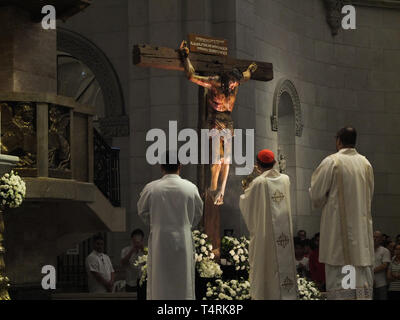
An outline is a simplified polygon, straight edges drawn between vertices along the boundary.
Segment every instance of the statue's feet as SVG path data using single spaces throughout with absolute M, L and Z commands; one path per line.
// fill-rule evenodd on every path
M 208 191 L 214 203 L 214 205 L 222 205 L 223 203 L 223 198 L 224 194 L 220 191 L 216 190 L 212 190 L 208 189 Z
M 223 200 L 224 194 L 220 191 L 218 191 L 214 199 L 214 204 L 218 206 L 223 204 Z

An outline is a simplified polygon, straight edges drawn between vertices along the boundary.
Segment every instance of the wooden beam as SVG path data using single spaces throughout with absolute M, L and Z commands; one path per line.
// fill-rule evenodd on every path
M 258 66 L 257 70 L 252 76 L 251 80 L 265 81 L 269 81 L 273 79 L 273 67 L 271 63 L 248 60 L 244 60 L 221 56 L 217 56 L 190 52 L 189 57 L 196 71 L 197 72 L 203 75 L 211 75 L 216 74 L 236 68 L 243 72 L 252 62 L 256 62 Z M 135 45 L 133 51 L 133 63 L 138 66 L 164 69 L 171 70 L 183 71 L 184 68 L 178 53 L 177 50 L 165 47 L 158 47 L 145 44 L 138 45 Z

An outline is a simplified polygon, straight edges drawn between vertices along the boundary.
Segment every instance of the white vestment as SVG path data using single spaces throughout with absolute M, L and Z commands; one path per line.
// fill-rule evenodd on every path
M 250 297 L 255 300 L 283 300 L 297 299 L 297 282 L 293 241 L 290 200 L 290 183 L 288 175 L 280 174 L 276 169 L 270 169 L 254 179 L 241 197 L 239 205 L 245 222 L 250 233 L 249 261 L 250 265 Z
M 374 263 L 374 253 L 373 230 L 371 212 L 371 203 L 374 187 L 374 180 L 372 167 L 367 159 L 361 155 L 353 148 L 345 148 L 336 153 L 325 158 L 312 175 L 310 192 L 313 208 L 322 208 L 319 249 L 319 261 L 326 264 L 327 291 L 335 298 L 361 298 L 369 299 L 372 295 L 372 281 L 370 269 Z M 365 270 L 356 272 L 356 281 L 357 287 L 351 295 L 347 288 L 344 292 L 340 282 L 345 275 L 337 271 L 346 265 L 353 265 L 358 271 L 365 267 Z M 329 280 L 336 276 L 338 280 Z M 330 283 L 337 283 L 329 287 Z
M 195 299 L 195 267 L 194 252 L 191 229 L 199 222 L 203 212 L 203 203 L 195 185 L 175 174 L 167 174 L 160 179 L 147 184 L 141 194 L 138 204 L 138 215 L 143 219 L 145 223 L 150 224 L 149 246 L 149 252 L 147 264 L 148 275 L 147 288 L 147 300 L 180 300 Z

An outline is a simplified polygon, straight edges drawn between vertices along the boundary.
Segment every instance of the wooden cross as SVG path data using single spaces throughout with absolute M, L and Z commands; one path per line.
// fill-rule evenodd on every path
M 226 56 L 218 56 L 214 55 L 190 52 L 189 57 L 196 71 L 205 75 L 211 75 L 216 74 L 236 68 L 241 72 L 245 71 L 252 62 L 256 62 L 258 67 L 250 79 L 261 81 L 269 81 L 273 79 L 273 68 L 271 63 L 255 61 L 237 59 Z M 156 68 L 170 70 L 184 71 L 184 67 L 181 61 L 178 51 L 175 49 L 164 47 L 151 46 L 146 44 L 141 44 L 139 45 L 134 45 L 133 52 L 133 63 L 138 66 Z
M 258 61 L 237 59 L 227 56 L 200 53 L 190 51 L 189 58 L 197 73 L 204 75 L 210 75 L 221 74 L 222 72 L 229 71 L 235 68 L 243 73 L 253 61 L 257 64 L 257 69 L 251 76 L 251 80 L 265 81 L 269 81 L 273 79 L 273 67 L 271 63 Z M 156 68 L 168 70 L 184 71 L 184 67 L 180 56 L 177 49 L 163 47 L 153 46 L 146 44 L 134 45 L 133 52 L 133 62 L 135 66 Z M 204 164 L 198 167 L 199 190 L 204 197 L 205 202 L 203 220 L 204 231 L 209 237 L 215 250 L 216 257 L 219 258 L 220 239 L 220 220 L 219 207 L 214 205 L 213 201 L 206 191 L 206 172 Z M 205 91 L 203 87 L 199 87 L 199 129 L 204 128 L 206 119 L 205 95 Z

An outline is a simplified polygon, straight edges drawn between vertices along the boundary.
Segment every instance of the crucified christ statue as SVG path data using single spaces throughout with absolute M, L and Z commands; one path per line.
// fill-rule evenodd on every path
M 233 121 L 231 115 L 236 99 L 239 85 L 244 82 L 250 79 L 252 74 L 257 70 L 257 63 L 251 63 L 245 71 L 241 72 L 235 68 L 229 71 L 213 76 L 201 76 L 197 74 L 188 56 L 190 51 L 185 40 L 180 45 L 179 51 L 184 67 L 187 78 L 193 82 L 208 89 L 206 97 L 207 103 L 207 122 L 209 130 L 216 129 L 219 131 L 229 130 L 233 137 Z M 219 163 L 211 163 L 211 182 L 208 190 L 213 199 L 215 205 L 222 205 L 229 171 L 231 150 L 231 143 L 225 144 L 222 136 L 220 139 L 220 149 L 213 152 L 219 152 Z M 211 159 L 215 159 L 214 154 Z

